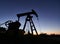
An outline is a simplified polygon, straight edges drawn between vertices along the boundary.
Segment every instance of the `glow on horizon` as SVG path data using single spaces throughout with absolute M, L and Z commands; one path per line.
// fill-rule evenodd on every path
M 49 29 L 50 28 L 44 29 L 44 27 L 40 29 L 38 28 L 37 27 L 38 31 L 37 29 L 38 34 L 44 33 L 49 34 L 60 34 L 59 28 L 56 28 L 55 30 L 51 28 Z

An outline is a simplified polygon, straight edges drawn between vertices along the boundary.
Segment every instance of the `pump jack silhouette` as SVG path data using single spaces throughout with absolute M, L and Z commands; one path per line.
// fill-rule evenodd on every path
M 33 9 L 32 12 L 29 12 L 18 14 L 17 13 L 18 21 L 19 22 L 20 17 L 25 16 L 27 16 L 25 20 L 25 23 L 23 29 L 24 32 L 27 22 L 28 21 L 29 21 L 32 34 L 33 36 L 33 30 L 35 30 L 37 36 L 38 34 L 38 33 L 34 24 L 32 18 L 34 17 L 30 15 L 35 15 L 38 19 L 38 15 L 37 14 Z
M 31 33 L 33 36 L 33 31 L 35 30 L 37 36 L 38 34 L 38 33 L 34 24 L 33 19 L 32 21 L 33 16 L 31 15 L 35 15 L 37 18 L 38 20 L 38 16 L 36 12 L 32 9 L 32 12 L 28 12 L 19 14 L 17 14 L 18 20 L 14 22 L 11 20 L 9 20 L 4 23 L 0 24 L 0 26 L 4 24 L 5 24 L 6 27 L 8 27 L 8 31 L 7 29 L 8 32 L 12 30 L 13 31 L 19 32 L 18 31 L 18 30 L 21 25 L 19 21 L 20 17 L 26 16 L 25 23 L 23 29 L 24 30 L 20 30 L 21 33 L 25 33 L 25 28 L 28 20 L 30 24 Z

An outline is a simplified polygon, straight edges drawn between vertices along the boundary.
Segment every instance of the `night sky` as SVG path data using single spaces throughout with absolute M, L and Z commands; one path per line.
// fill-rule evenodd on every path
M 60 0 L 0 0 L 0 24 L 5 22 L 6 21 L 11 20 L 16 21 L 17 19 L 17 18 L 16 14 L 20 13 L 31 12 L 31 9 L 34 9 L 39 16 L 39 20 L 37 20 L 37 19 L 34 15 L 33 20 L 35 25 L 39 34 L 39 32 L 42 33 L 49 33 L 47 34 L 51 33 L 60 34 Z M 20 21 L 22 25 L 21 26 L 22 29 L 24 23 L 25 17 L 21 17 Z

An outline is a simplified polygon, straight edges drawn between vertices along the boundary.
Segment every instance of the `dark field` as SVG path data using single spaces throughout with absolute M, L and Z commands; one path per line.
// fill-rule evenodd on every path
M 51 35 L 44 34 L 36 35 L 29 34 L 23 35 L 22 33 L 18 33 L 16 34 L 12 32 L 7 32 L 7 31 L 4 33 L 0 33 L 0 43 L 3 44 L 60 44 L 60 35 L 53 35 L 55 34 Z

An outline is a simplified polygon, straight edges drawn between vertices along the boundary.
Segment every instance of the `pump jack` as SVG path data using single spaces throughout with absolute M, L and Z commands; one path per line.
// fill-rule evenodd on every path
M 27 21 L 29 21 L 32 34 L 33 36 L 33 30 L 35 30 L 37 36 L 38 34 L 38 33 L 36 29 L 32 19 L 34 17 L 30 15 L 35 15 L 38 19 L 38 16 L 34 10 L 31 11 L 33 12 L 29 12 L 18 14 L 17 13 L 18 21 L 19 22 L 20 17 L 25 16 L 27 16 L 25 20 L 25 25 L 24 23 L 23 32 L 25 29 Z

